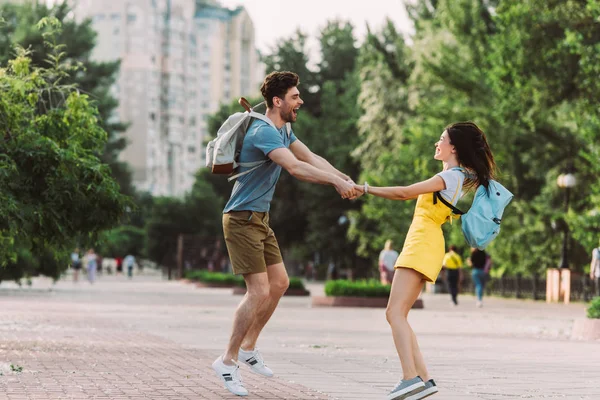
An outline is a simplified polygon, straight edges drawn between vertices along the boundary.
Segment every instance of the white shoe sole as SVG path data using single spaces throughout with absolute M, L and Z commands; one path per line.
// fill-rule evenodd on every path
M 438 391 L 437 387 L 431 387 L 408 397 L 404 400 L 420 400 L 428 397 L 438 392 Z
M 416 383 L 404 389 L 400 392 L 390 393 L 387 398 L 389 400 L 403 400 L 407 399 L 407 397 L 423 391 L 425 387 L 423 382 L 419 382 L 421 383 Z
M 264 373 L 255 368 L 253 365 L 248 362 L 239 354 L 238 357 L 238 362 L 240 362 L 244 364 L 250 368 L 253 373 L 257 374 L 262 376 L 269 377 L 269 378 L 274 376 L 273 372 L 269 373 Z
M 239 396 L 248 396 L 248 391 L 242 392 L 237 392 L 229 387 L 228 386 L 221 372 L 216 368 L 215 364 L 217 364 L 219 360 L 217 359 L 211 366 L 223 384 L 225 388 L 226 389 L 233 394 Z

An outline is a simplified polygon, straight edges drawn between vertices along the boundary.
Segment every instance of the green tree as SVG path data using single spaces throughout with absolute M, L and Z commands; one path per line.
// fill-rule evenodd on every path
M 119 68 L 119 62 L 95 62 L 90 58 L 96 42 L 96 34 L 89 19 L 78 24 L 73 18 L 72 11 L 66 1 L 50 8 L 42 2 L 21 4 L 4 4 L 0 6 L 0 13 L 6 22 L 0 25 L 0 65 L 4 65 L 14 56 L 17 46 L 30 50 L 31 65 L 35 67 L 47 67 L 52 49 L 45 45 L 44 33 L 35 26 L 40 19 L 51 17 L 57 19 L 62 25 L 61 30 L 56 32 L 55 42 L 66 45 L 61 49 L 63 62 L 82 66 L 79 70 L 63 77 L 62 84 L 76 84 L 80 92 L 88 95 L 91 102 L 98 110 L 98 122 L 103 130 L 109 135 L 105 145 L 97 151 L 101 161 L 110 167 L 112 175 L 120 185 L 121 192 L 132 196 L 134 192 L 131 182 L 131 174 L 126 163 L 118 160 L 118 155 L 126 146 L 126 141 L 123 135 L 126 125 L 111 118 L 117 110 L 118 102 L 109 91 L 115 82 Z
M 118 185 L 111 177 L 110 170 L 98 157 L 107 141 L 107 134 L 98 123 L 98 110 L 89 103 L 88 96 L 79 93 L 75 85 L 63 83 L 69 75 L 78 71 L 79 67 L 64 60 L 64 45 L 56 43 L 56 35 L 61 32 L 61 22 L 54 18 L 44 18 L 37 25 L 51 50 L 48 57 L 51 64 L 50 68 L 33 67 L 27 50 L 17 47 L 17 57 L 9 61 L 7 66 L 0 69 L 0 131 L 4 132 L 0 144 L 0 239 L 0 264 L 7 265 L 26 271 L 30 265 L 28 251 L 36 257 L 39 267 L 37 271 L 57 277 L 69 261 L 64 258 L 76 237 L 92 238 L 99 231 L 110 228 L 117 224 L 130 202 L 119 191 Z M 56 257 L 54 265 L 48 261 L 48 257 Z M 13 275 L 18 276 L 23 271 L 16 271 Z

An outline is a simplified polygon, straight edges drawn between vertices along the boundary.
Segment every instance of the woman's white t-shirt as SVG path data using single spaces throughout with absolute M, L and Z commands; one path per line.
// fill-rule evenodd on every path
M 459 170 L 450 169 L 450 170 L 443 171 L 437 174 L 437 176 L 440 176 L 444 181 L 447 188 L 439 192 L 444 199 L 453 205 L 455 205 L 462 196 L 463 195 L 462 191 L 465 178 L 465 174 Z

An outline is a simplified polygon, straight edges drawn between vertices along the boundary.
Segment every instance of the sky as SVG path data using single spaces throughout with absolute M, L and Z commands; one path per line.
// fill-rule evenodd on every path
M 356 38 L 362 40 L 366 33 L 366 22 L 373 29 L 381 27 L 388 16 L 402 32 L 408 33 L 412 31 L 411 23 L 408 17 L 402 0 L 369 0 L 365 1 L 337 0 L 303 0 L 292 2 L 265 0 L 218 0 L 222 5 L 231 8 L 241 5 L 245 7 L 253 21 L 255 29 L 256 46 L 263 53 L 268 52 L 278 39 L 290 37 L 298 27 L 312 38 L 316 38 L 320 30 L 328 20 L 336 19 L 349 20 L 354 25 Z M 311 47 L 316 46 L 314 40 L 309 44 L 311 52 L 317 51 Z

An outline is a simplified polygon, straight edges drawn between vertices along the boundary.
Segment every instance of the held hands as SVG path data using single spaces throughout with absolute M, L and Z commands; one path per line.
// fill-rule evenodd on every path
M 347 178 L 335 186 L 336 189 L 343 199 L 355 200 L 360 197 L 364 194 L 364 186 L 356 184 L 351 178 L 347 177 Z
M 340 178 L 338 182 L 334 186 L 336 190 L 341 196 L 344 199 L 352 199 L 356 198 L 356 194 L 354 188 L 354 184 L 351 180 L 349 181 L 344 180 Z

